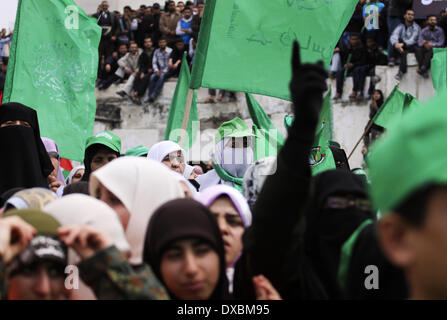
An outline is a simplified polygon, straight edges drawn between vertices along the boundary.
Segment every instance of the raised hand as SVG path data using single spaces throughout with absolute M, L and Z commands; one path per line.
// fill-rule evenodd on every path
M 0 254 L 3 259 L 3 263 L 7 263 L 11 261 L 14 257 L 24 249 L 32 239 L 37 232 L 35 228 L 20 218 L 15 216 L 0 218 Z
M 109 235 L 90 226 L 84 225 L 78 226 L 75 225 L 71 226 L 60 227 L 58 230 L 58 234 L 61 240 L 68 246 L 72 247 L 82 259 L 87 259 L 94 255 L 98 252 L 107 248 L 113 245 L 113 243 Z
M 323 94 L 327 89 L 326 79 L 328 78 L 328 74 L 324 67 L 323 61 L 319 61 L 315 64 L 302 64 L 299 45 L 297 41 L 295 41 L 293 46 L 292 61 L 292 79 L 289 86 L 295 111 L 295 119 L 300 119 L 304 121 L 311 120 L 317 122 L 322 105 Z

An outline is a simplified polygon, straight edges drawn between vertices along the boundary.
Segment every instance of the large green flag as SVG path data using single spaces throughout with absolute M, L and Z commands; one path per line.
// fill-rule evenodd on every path
M 315 137 L 314 146 L 311 151 L 310 158 L 310 162 L 312 174 L 315 175 L 324 171 L 334 169 L 336 168 L 335 161 L 332 153 L 329 147 L 331 139 L 333 141 L 332 109 L 331 102 L 331 89 L 326 95 L 323 101 L 323 106 L 321 111 L 318 125 L 317 125 Z
M 257 137 L 256 140 L 256 148 L 255 161 L 269 156 L 277 156 L 278 151 L 285 144 L 285 137 L 277 130 L 268 116 L 256 100 L 250 93 L 246 93 L 246 100 L 249 112 L 254 124 L 253 129 Z
M 433 48 L 433 57 L 431 61 L 431 72 L 433 85 L 435 89 L 438 93 L 447 88 L 447 48 Z
M 373 119 L 374 123 L 387 129 L 389 129 L 390 124 L 396 119 L 401 117 L 404 109 L 406 97 L 405 94 L 400 91 L 398 86 L 396 85 L 391 93 L 381 107 L 377 112 Z
M 243 0 L 208 0 L 205 7 L 192 74 L 191 88 L 197 89 L 201 87 L 214 88 L 254 93 L 290 100 L 289 82 L 291 78 L 291 58 L 293 41 L 296 39 L 300 42 L 302 62 L 324 61 L 327 68 L 330 63 L 334 48 L 352 15 L 358 0 L 260 0 L 253 1 Z
M 173 141 L 177 143 L 179 142 L 181 134 L 183 120 L 185 115 L 185 105 L 186 107 L 188 93 L 191 76 L 188 64 L 186 57 L 187 53 L 185 51 L 181 66 L 181 69 L 175 91 L 170 106 L 167 125 L 164 139 Z M 185 135 L 186 139 L 183 147 L 186 150 L 190 149 L 194 143 L 199 129 L 198 122 L 199 121 L 197 109 L 197 95 L 194 90 L 190 112 L 188 116 L 188 123 L 186 131 L 187 135 Z
M 39 124 L 42 136 L 55 140 L 59 147 L 61 157 L 79 161 L 83 160 L 86 139 L 93 134 L 94 119 L 96 110 L 95 86 L 98 64 L 98 47 L 101 35 L 101 29 L 97 24 L 96 20 L 87 16 L 72 0 L 20 0 L 18 6 L 13 39 L 5 87 L 4 102 L 19 102 L 36 110 L 38 114 Z

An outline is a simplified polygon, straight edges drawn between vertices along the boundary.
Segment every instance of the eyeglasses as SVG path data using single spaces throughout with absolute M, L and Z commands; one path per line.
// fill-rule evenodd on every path
M 328 197 L 325 203 L 324 208 L 333 209 L 339 209 L 337 210 L 346 209 L 351 207 L 355 207 L 363 211 L 371 211 L 371 203 L 369 200 L 365 199 L 358 198 L 352 197 L 340 197 L 330 196 L 332 197 Z

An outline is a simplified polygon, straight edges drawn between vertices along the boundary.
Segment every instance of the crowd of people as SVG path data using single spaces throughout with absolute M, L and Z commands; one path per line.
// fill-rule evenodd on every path
M 87 138 L 83 164 L 74 168 L 66 178 L 62 173 L 59 149 L 54 140 L 41 136 L 36 111 L 15 101 L 0 106 L 0 147 L 2 152 L 0 171 L 0 299 L 124 299 L 176 300 L 387 299 L 447 299 L 446 269 L 444 263 L 446 188 L 444 139 L 447 127 L 446 94 L 442 94 L 423 108 L 412 109 L 403 116 L 399 126 L 394 127 L 368 150 L 366 170 L 350 167 L 345 151 L 334 141 L 330 147 L 337 168 L 313 176 L 309 163 L 329 75 L 322 63 L 302 64 L 299 44 L 295 41 L 292 54 L 290 90 L 294 115 L 285 143 L 276 157 L 268 157 L 255 161 L 257 137 L 243 119 L 235 118 L 220 125 L 214 139 L 215 148 L 209 168 L 189 163 L 185 150 L 175 142 L 162 140 L 149 148 L 141 145 L 123 152 L 120 137 L 108 130 Z M 185 38 L 159 36 L 157 49 L 153 44 L 153 38 L 137 33 L 133 43 L 131 33 L 110 34 L 107 27 L 102 39 L 124 36 L 129 38 L 129 53 L 126 45 L 117 43 L 120 58 L 115 61 L 136 87 L 125 86 L 125 94 L 142 94 L 143 79 L 149 80 L 148 87 L 155 91 L 163 85 L 163 66 L 176 64 L 174 50 L 168 52 L 170 40 L 179 51 L 186 47 Z M 384 97 L 380 90 L 372 90 L 371 119 L 383 103 Z M 361 35 L 351 33 L 348 38 L 356 57 L 360 55 Z M 372 127 L 364 139 L 367 147 L 382 134 L 380 128 Z M 136 26 L 131 18 L 134 13 L 129 9 L 120 25 Z M 80 279 L 67 278 L 67 268 L 78 268 Z M 147 51 L 153 51 L 154 61 L 159 57 L 165 64 L 154 66 Z M 112 14 L 102 10 L 97 19 L 108 21 Z M 180 31 L 186 27 L 188 13 L 185 6 Z M 411 10 L 404 9 L 406 22 L 411 16 Z M 131 68 L 143 61 L 146 69 Z M 169 1 L 170 15 L 178 13 Z M 141 51 L 138 44 L 139 34 L 145 49 Z M 109 43 L 101 43 L 101 50 L 108 50 Z
M 438 14 L 433 14 L 421 19 L 415 19 L 415 13 L 413 9 L 413 0 L 360 0 L 356 7 L 354 14 L 349 23 L 335 50 L 330 71 L 332 77 L 336 78 L 337 88 L 334 100 L 341 99 L 343 92 L 343 84 L 347 76 L 353 76 L 353 89 L 349 96 L 350 99 L 364 99 L 364 89 L 366 76 L 370 76 L 370 82 L 366 99 L 371 99 L 374 92 L 376 83 L 380 81 L 379 77 L 375 75 L 375 66 L 379 65 L 400 66 L 395 78 L 400 82 L 407 71 L 407 53 L 414 53 L 418 64 L 418 73 L 425 78 L 429 77 L 430 63 L 433 53 L 433 48 L 441 48 L 446 46 L 445 37 L 447 30 L 447 13 L 444 9 Z

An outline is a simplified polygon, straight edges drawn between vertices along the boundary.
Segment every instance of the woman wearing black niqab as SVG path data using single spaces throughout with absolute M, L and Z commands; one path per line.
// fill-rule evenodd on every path
M 225 253 L 221 233 L 215 219 L 207 208 L 198 202 L 190 199 L 178 199 L 166 203 L 156 210 L 149 223 L 146 234 L 143 257 L 143 261 L 149 264 L 159 280 L 163 283 L 172 299 L 185 300 L 195 299 L 214 300 L 229 299 L 228 282 L 226 275 Z M 195 276 L 191 270 L 185 271 L 185 266 L 172 277 L 163 277 L 165 266 L 172 261 L 186 260 L 190 261 L 191 257 L 186 258 L 187 254 L 181 248 L 180 241 L 189 239 L 196 243 L 194 250 L 197 261 L 203 260 L 211 251 L 205 252 L 207 245 L 214 252 L 210 254 L 217 254 L 218 261 L 214 267 L 210 267 L 209 259 L 199 268 L 200 261 L 194 265 L 201 270 L 199 275 Z M 204 291 L 210 292 L 206 296 L 202 295 Z M 206 286 L 210 287 L 213 282 L 211 290 L 206 290 Z
M 53 171 L 53 166 L 44 146 L 40 138 L 40 133 L 36 111 L 19 103 L 12 102 L 4 104 L 0 106 L 0 148 L 1 152 L 0 163 L 0 194 L 10 189 L 18 187 L 28 188 L 35 187 L 41 187 L 48 188 L 47 176 Z

